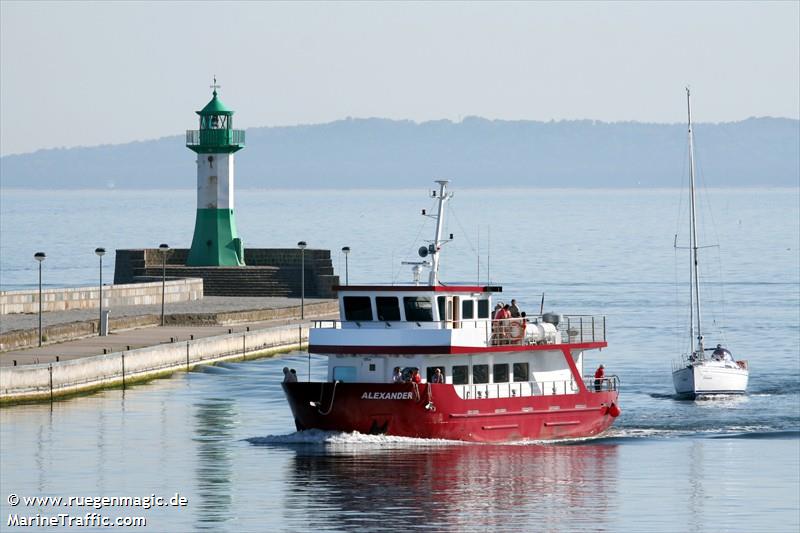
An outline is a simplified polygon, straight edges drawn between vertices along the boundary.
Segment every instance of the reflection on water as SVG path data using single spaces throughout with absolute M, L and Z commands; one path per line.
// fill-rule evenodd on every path
M 511 527 L 526 529 L 533 525 L 549 530 L 608 522 L 606 514 L 616 500 L 617 445 L 539 446 L 466 445 L 364 448 L 364 443 L 347 445 L 290 445 L 294 453 L 285 476 L 286 506 L 295 509 L 308 509 L 308 525 L 310 529 L 323 528 L 332 523 L 340 524 L 346 531 L 399 521 L 406 527 L 463 529 Z
M 320 432 L 291 432 L 292 419 L 280 386 L 281 367 L 306 364 L 306 353 L 282 358 L 230 364 L 151 383 L 46 405 L 25 405 L 0 410 L 0 518 L 16 510 L 7 504 L 7 494 L 70 496 L 170 496 L 177 492 L 189 499 L 187 508 L 134 509 L 134 514 L 148 517 L 148 531 L 259 533 L 266 531 L 429 529 L 433 531 L 756 531 L 765 529 L 765 515 L 771 531 L 797 531 L 800 526 L 800 446 L 796 414 L 797 396 L 754 396 L 727 407 L 655 399 L 644 393 L 626 393 L 623 421 L 605 437 L 564 443 L 487 445 Z M 312 376 L 325 375 L 322 359 L 312 358 Z M 104 509 L 111 516 L 129 514 L 129 509 Z M 54 513 L 71 511 L 64 507 L 50 509 Z
M 197 485 L 196 492 L 198 497 L 192 508 L 196 514 L 196 528 L 218 530 L 222 524 L 231 518 L 231 474 L 232 464 L 230 443 L 233 439 L 233 430 L 237 417 L 235 401 L 228 399 L 209 398 L 196 403 L 194 440 L 197 444 L 197 463 L 195 474 Z
M 696 531 L 702 530 L 703 520 L 704 515 L 702 511 L 706 495 L 703 480 L 704 443 L 696 441 L 691 444 L 689 452 L 689 467 L 688 476 L 689 488 L 687 506 L 689 510 L 689 517 L 686 519 L 691 526 L 691 530 Z

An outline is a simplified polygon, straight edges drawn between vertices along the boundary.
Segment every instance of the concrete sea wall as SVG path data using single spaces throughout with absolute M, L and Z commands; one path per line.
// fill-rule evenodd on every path
M 291 325 L 172 343 L 54 363 L 0 368 L 0 405 L 29 401 L 44 401 L 99 389 L 144 381 L 179 371 L 186 371 L 197 365 L 213 363 L 226 360 L 240 360 L 299 347 L 308 339 L 308 326 Z
M 161 304 L 162 284 L 160 280 L 156 282 L 108 285 L 103 287 L 103 307 L 107 309 L 114 306 L 141 305 L 150 305 Z M 99 307 L 99 287 L 82 287 L 80 288 L 67 288 L 47 289 L 42 291 L 42 300 L 43 312 L 60 311 L 76 309 L 90 309 Z M 164 285 L 164 297 L 166 303 L 186 302 L 202 299 L 204 294 L 202 278 L 168 279 Z M 0 315 L 16 313 L 39 313 L 39 294 L 38 290 L 10 291 L 0 292 Z
M 307 249 L 303 252 L 296 248 L 274 249 L 256 249 L 246 248 L 244 252 L 246 267 L 218 267 L 186 266 L 189 249 L 171 249 L 164 257 L 159 249 L 116 249 L 114 279 L 115 283 L 130 283 L 150 277 L 162 276 L 162 261 L 165 262 L 167 275 L 177 277 L 201 277 L 205 280 L 204 288 L 205 294 L 211 296 L 251 296 L 300 297 L 304 280 L 305 297 L 333 298 L 337 295 L 334 289 L 339 283 L 339 278 L 334 272 L 330 250 Z

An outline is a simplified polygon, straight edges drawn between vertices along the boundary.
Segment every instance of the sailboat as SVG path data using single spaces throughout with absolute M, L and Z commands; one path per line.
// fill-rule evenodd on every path
M 690 208 L 690 252 L 691 256 L 690 295 L 690 344 L 693 348 L 690 353 L 682 355 L 681 360 L 673 362 L 672 375 L 676 392 L 679 396 L 693 399 L 699 397 L 716 395 L 745 394 L 750 373 L 747 361 L 734 359 L 730 351 L 718 343 L 715 348 L 706 348 L 701 326 L 701 312 L 698 250 L 695 181 L 694 146 L 691 114 L 690 91 L 687 87 L 688 135 L 689 142 L 691 199 Z

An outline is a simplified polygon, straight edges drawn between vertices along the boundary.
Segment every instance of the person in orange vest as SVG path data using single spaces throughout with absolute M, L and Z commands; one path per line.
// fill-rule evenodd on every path
M 414 383 L 421 383 L 421 377 L 419 373 L 419 369 L 417 368 L 412 369 L 411 380 Z
M 604 377 L 604 364 L 600 364 L 594 375 L 595 379 L 594 383 L 595 391 L 598 392 L 602 390 L 602 384 Z

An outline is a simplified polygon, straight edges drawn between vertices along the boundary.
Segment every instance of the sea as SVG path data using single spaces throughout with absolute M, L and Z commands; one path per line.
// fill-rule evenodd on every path
M 324 379 L 325 359 L 302 352 L 242 363 L 224 363 L 140 385 L 44 404 L 0 408 L 0 531 L 67 529 L 22 526 L 18 520 L 71 519 L 85 531 L 107 531 L 98 517 L 121 522 L 117 529 L 165 532 L 364 531 L 408 530 L 463 531 L 797 532 L 800 528 L 800 189 L 701 189 L 699 253 L 703 326 L 707 345 L 722 344 L 751 367 L 747 395 L 685 402 L 674 397 L 670 364 L 689 349 L 688 193 L 680 189 L 459 189 L 455 179 L 445 217 L 441 275 L 444 282 L 475 281 L 503 286 L 499 299 L 516 299 L 525 311 L 606 315 L 608 348 L 587 353 L 587 373 L 601 363 L 621 380 L 621 415 L 604 435 L 560 442 L 523 442 L 493 445 L 296 430 L 280 386 L 283 366 L 295 367 L 302 378 Z M 196 203 L 194 190 L 137 191 L 125 190 L 41 191 L 4 189 L 0 195 L 0 284 L 3 290 L 30 289 L 39 284 L 34 252 L 46 252 L 42 273 L 44 287 L 96 285 L 100 266 L 94 248 L 105 246 L 104 280 L 111 280 L 115 249 L 159 246 L 189 247 Z M 354 283 L 410 281 L 418 249 L 433 237 L 435 202 L 427 188 L 397 190 L 238 190 L 235 207 L 239 233 L 246 247 L 293 247 L 303 239 L 312 248 L 330 249 L 336 273 Z M 147 525 L 124 527 L 142 518 Z

